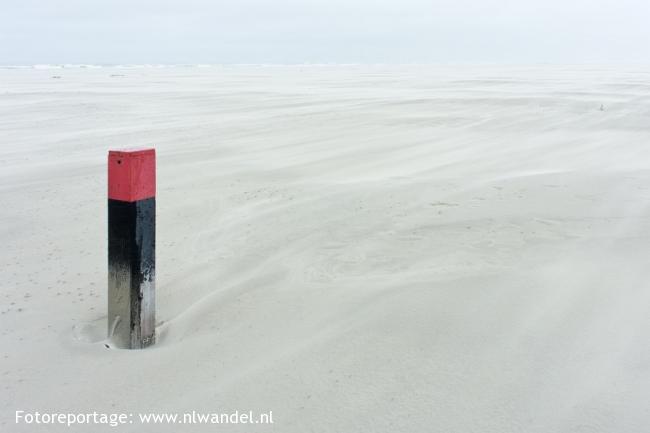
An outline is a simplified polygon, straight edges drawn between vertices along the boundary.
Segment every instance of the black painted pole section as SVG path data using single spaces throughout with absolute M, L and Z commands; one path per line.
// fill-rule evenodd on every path
M 108 334 L 111 341 L 117 348 L 140 349 L 155 344 L 155 149 L 140 149 L 136 150 L 109 151 L 108 160 Z

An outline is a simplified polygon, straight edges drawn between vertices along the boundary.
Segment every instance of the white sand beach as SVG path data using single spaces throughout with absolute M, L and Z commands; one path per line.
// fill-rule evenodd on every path
M 650 68 L 566 66 L 313 66 L 281 66 L 0 68 L 0 431 L 7 432 L 181 432 L 456 432 L 460 433 L 645 432 L 650 424 Z M 157 345 L 141 351 L 106 348 L 107 273 L 106 160 L 108 149 L 155 146 L 157 154 Z M 48 412 L 273 412 L 273 425 L 179 425 L 41 426 L 15 423 L 16 410 Z

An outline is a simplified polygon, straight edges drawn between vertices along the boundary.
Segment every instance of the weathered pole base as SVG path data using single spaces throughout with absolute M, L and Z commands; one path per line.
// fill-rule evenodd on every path
M 133 202 L 127 202 L 109 199 L 108 204 L 109 237 L 108 248 L 109 254 L 108 313 L 109 335 L 113 343 L 119 348 L 139 349 L 154 344 L 155 340 L 155 197 Z

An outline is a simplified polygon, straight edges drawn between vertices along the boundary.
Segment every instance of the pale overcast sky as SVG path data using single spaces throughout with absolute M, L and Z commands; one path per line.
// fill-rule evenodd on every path
M 121 64 L 126 63 L 412 63 L 650 63 L 650 0 L 231 0 L 0 0 L 0 64 L 77 63 Z

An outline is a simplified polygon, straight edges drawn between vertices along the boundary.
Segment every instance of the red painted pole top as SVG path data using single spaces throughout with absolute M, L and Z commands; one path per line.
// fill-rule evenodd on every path
M 156 188 L 155 149 L 151 148 L 145 149 L 137 149 L 109 150 L 108 159 L 108 198 L 116 200 L 131 202 L 145 199 L 155 197 Z

